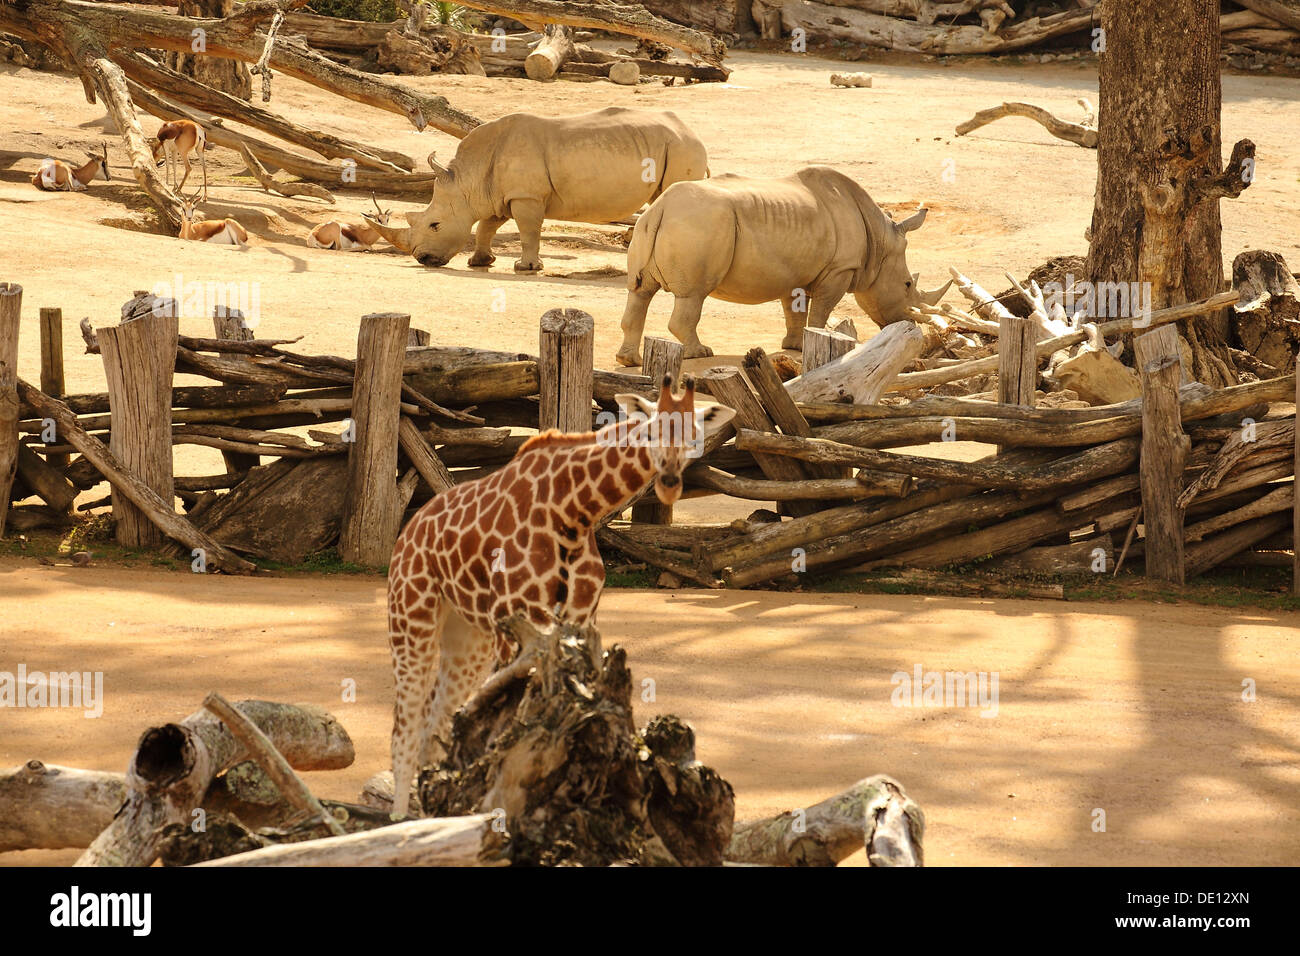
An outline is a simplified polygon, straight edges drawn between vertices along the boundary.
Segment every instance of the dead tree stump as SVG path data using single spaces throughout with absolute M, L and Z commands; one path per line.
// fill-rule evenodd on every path
M 824 365 L 852 351 L 858 344 L 856 339 L 828 329 L 805 327 L 803 334 L 802 353 L 803 357 L 802 370 L 806 373 Z
M 1256 359 L 1276 370 L 1274 374 L 1281 375 L 1294 370 L 1296 349 L 1300 342 L 1300 286 L 1281 255 L 1267 251 L 1256 250 L 1240 253 L 1233 261 L 1233 286 L 1241 297 L 1231 311 L 1233 336 L 1243 349 Z
M 658 717 L 638 735 L 632 719 L 632 678 L 621 646 L 602 653 L 597 631 L 563 623 L 541 633 L 517 618 L 502 623 L 506 633 L 522 647 L 519 658 L 492 678 L 455 716 L 448 755 L 439 767 L 422 772 L 419 789 L 423 812 L 434 817 L 489 812 L 499 815 L 510 836 L 510 858 L 513 865 L 607 865 L 617 862 L 719 865 L 730 842 L 734 817 L 734 795 L 728 782 L 694 760 L 692 730 L 676 717 Z
M 246 101 L 251 99 L 251 75 L 247 64 L 238 60 L 208 56 L 201 50 L 196 50 L 193 54 L 177 52 L 167 53 L 168 65 L 179 72 L 200 82 Z M 234 0 L 180 0 L 177 11 L 178 16 L 210 18 L 224 18 L 235 12 L 236 6 Z
M 410 316 L 402 313 L 377 313 L 361 317 L 354 384 L 347 485 L 344 496 L 339 551 L 344 560 L 375 567 L 388 564 L 399 529 L 400 519 L 396 473 L 397 467 L 402 377 Z
M 553 309 L 544 314 L 540 322 L 539 385 L 539 428 L 543 431 L 554 428 L 564 432 L 591 432 L 592 419 L 594 336 L 594 319 L 588 313 L 575 309 Z
M 0 283 L 0 536 L 4 535 L 11 494 L 18 462 L 19 444 L 18 422 L 20 405 L 17 390 L 17 368 L 18 340 L 22 295 L 22 286 L 12 283 Z
M 107 381 L 112 424 L 109 449 L 124 468 L 169 505 L 174 499 L 171 421 L 172 389 L 179 334 L 179 321 L 174 308 L 155 310 L 116 326 L 99 328 L 97 333 Z M 117 542 L 125 547 L 150 548 L 160 546 L 166 538 L 148 515 L 115 487 L 111 490 Z

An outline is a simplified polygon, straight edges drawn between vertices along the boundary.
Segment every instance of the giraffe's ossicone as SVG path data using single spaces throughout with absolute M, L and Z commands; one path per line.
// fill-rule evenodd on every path
M 396 686 L 393 733 L 394 817 L 405 817 L 416 769 L 438 761 L 455 712 L 497 667 L 509 661 L 515 649 L 498 629 L 498 623 L 521 611 L 539 628 L 559 619 L 581 624 L 592 623 L 606 576 L 594 533 L 603 518 L 623 508 L 653 481 L 658 499 L 671 505 L 681 494 L 683 466 L 708 435 L 727 425 L 735 412 L 717 405 L 695 411 L 693 382 L 687 378 L 682 396 L 673 395 L 671 379 L 665 378 L 657 405 L 635 394 L 616 397 L 628 417 L 596 432 L 582 434 L 544 433 L 527 441 L 508 465 L 487 477 L 463 483 L 433 498 L 412 517 L 397 539 L 389 571 L 388 606 L 390 643 Z

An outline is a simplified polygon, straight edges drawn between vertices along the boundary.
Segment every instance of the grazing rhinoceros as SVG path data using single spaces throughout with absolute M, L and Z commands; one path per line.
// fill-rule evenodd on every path
M 650 300 L 662 288 L 676 296 L 668 328 L 684 345 L 686 358 L 713 355 L 698 339 L 697 328 L 706 296 L 749 305 L 781 300 L 787 329 L 781 348 L 800 349 L 803 325 L 822 329 L 833 307 L 850 290 L 859 304 L 879 326 L 904 319 L 910 306 L 938 301 L 949 286 L 923 294 L 905 265 L 906 233 L 922 225 L 925 209 L 895 224 L 854 180 L 827 166 L 810 166 L 781 179 L 754 179 L 727 173 L 702 182 L 679 183 L 670 188 L 638 219 L 628 253 L 628 297 L 622 324 L 624 339 L 616 361 L 629 367 L 642 363 L 638 352 Z
M 671 112 L 654 112 L 612 107 L 586 114 L 551 119 L 519 112 L 482 125 L 464 138 L 448 168 L 431 163 L 439 173 L 429 208 L 406 216 L 410 229 L 379 229 L 386 237 L 426 266 L 442 267 L 464 248 L 474 222 L 478 223 L 470 266 L 488 266 L 495 260 L 490 250 L 492 237 L 509 218 L 517 221 L 523 257 L 515 263 L 515 271 L 530 272 L 543 268 L 539 255 L 540 232 L 545 218 L 604 224 L 629 217 L 676 182 L 707 177 L 707 153 L 701 141 Z

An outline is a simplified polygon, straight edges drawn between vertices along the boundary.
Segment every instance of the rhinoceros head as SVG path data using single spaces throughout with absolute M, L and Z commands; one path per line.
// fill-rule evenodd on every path
M 858 286 L 853 291 L 859 305 L 880 327 L 908 318 L 908 310 L 923 304 L 937 304 L 951 284 L 951 280 L 938 289 L 923 292 L 918 285 L 919 274 L 909 272 L 906 260 L 907 233 L 921 227 L 928 211 L 923 208 L 898 224 L 887 220 L 879 240 L 879 248 L 873 248 L 872 261 L 867 263 Z
M 405 214 L 409 225 L 408 241 L 411 254 L 423 265 L 434 267 L 444 266 L 463 249 L 469 239 L 476 218 L 462 189 L 458 188 L 454 171 L 449 170 L 438 178 L 429 207 L 420 212 Z

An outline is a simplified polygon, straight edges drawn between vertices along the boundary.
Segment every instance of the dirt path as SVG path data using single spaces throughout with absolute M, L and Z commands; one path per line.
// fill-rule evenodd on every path
M 701 757 L 733 782 L 742 818 L 809 804 L 870 773 L 888 772 L 903 782 L 927 813 L 926 855 L 929 865 L 1286 864 L 1300 858 L 1300 617 L 1197 607 L 974 600 L 923 597 L 613 590 L 602 602 L 600 621 L 605 641 L 627 646 L 636 682 L 653 678 L 656 702 L 638 704 L 637 720 L 671 711 L 694 722 Z M 4 620 L 0 670 L 103 670 L 106 703 L 98 720 L 63 710 L 0 711 L 0 767 L 37 757 L 50 763 L 123 770 L 143 727 L 191 713 L 207 692 L 318 704 L 338 714 L 354 738 L 359 759 L 348 771 L 308 776 L 322 795 L 354 800 L 365 778 L 388 765 L 391 694 L 380 579 L 369 577 L 243 579 L 162 572 L 43 567 L 0 559 Z M 997 716 L 985 718 L 979 708 L 891 706 L 894 673 L 924 671 L 998 672 Z M 0 864 L 70 861 L 75 851 L 0 855 Z M 355 679 L 357 703 L 341 704 L 341 684 Z M 1257 702 L 1241 702 L 1245 678 L 1257 681 Z M 1106 833 L 1091 830 L 1095 808 L 1106 810 Z

